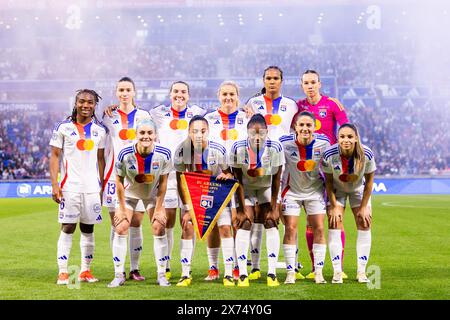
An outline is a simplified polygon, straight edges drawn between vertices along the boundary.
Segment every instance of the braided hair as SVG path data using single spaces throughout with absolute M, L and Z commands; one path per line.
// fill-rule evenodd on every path
M 76 103 L 78 99 L 80 94 L 85 93 L 92 95 L 94 98 L 95 104 L 96 106 L 101 98 L 102 100 L 102 97 L 95 91 L 91 89 L 80 89 L 76 91 L 75 101 L 75 105 L 74 105 L 71 116 L 70 116 L 66 119 L 70 119 L 72 122 L 76 122 L 77 120 L 77 114 Z M 92 117 L 98 122 L 99 122 L 95 114 L 95 110 Z

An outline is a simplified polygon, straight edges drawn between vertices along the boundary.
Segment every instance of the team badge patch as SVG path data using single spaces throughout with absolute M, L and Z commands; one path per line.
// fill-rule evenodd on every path
M 327 115 L 327 110 L 325 109 L 319 109 L 319 115 L 321 118 L 325 118 Z
M 205 209 L 209 209 L 213 207 L 213 202 L 214 198 L 213 196 L 203 195 L 202 194 L 200 201 L 200 207 L 201 207 Z
M 280 108 L 281 111 L 285 112 L 287 108 L 286 105 L 281 105 Z
M 152 165 L 152 170 L 158 170 L 160 166 L 160 162 L 153 162 Z

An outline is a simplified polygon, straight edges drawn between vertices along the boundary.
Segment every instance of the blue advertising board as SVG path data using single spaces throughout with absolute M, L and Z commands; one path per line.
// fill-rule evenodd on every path
M 388 178 L 376 178 L 373 187 L 373 194 L 395 194 L 399 195 L 404 194 L 450 194 L 450 178 L 416 178 L 412 179 Z M 51 197 L 52 190 L 50 181 L 25 181 L 13 182 L 0 182 L 0 198 L 34 198 Z

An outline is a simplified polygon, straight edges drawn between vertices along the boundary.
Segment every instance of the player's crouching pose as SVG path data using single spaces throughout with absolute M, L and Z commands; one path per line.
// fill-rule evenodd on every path
M 358 232 L 356 248 L 357 252 L 357 280 L 362 283 L 369 281 L 366 275 L 366 267 L 369 257 L 371 245 L 371 233 L 370 229 L 372 220 L 371 203 L 371 198 L 374 176 L 376 168 L 374 156 L 370 148 L 362 145 L 357 128 L 352 124 L 348 123 L 341 126 L 338 132 L 338 143 L 333 145 L 326 150 L 322 159 L 322 166 L 326 176 L 326 191 L 330 203 L 329 220 L 329 249 L 334 271 L 332 283 L 343 283 L 341 261 L 342 243 L 340 237 L 340 231 L 343 220 L 347 196 L 349 199 L 350 205 L 356 221 Z
M 209 140 L 209 128 L 208 121 L 200 115 L 196 115 L 189 121 L 189 136 L 177 147 L 174 158 L 174 166 L 177 172 L 177 181 L 179 193 L 181 197 L 183 205 L 183 209 L 180 216 L 182 227 L 182 234 L 180 248 L 180 259 L 182 266 L 182 276 L 176 286 L 185 287 L 191 284 L 190 270 L 193 253 L 193 246 L 194 228 L 192 224 L 191 213 L 192 208 L 188 206 L 186 192 L 181 186 L 181 174 L 184 172 L 197 172 L 216 176 L 216 180 L 225 180 L 233 177 L 227 163 L 226 149 L 220 144 Z M 232 274 L 234 247 L 234 240 L 231 234 L 231 210 L 227 206 L 222 212 L 217 222 L 222 244 L 222 250 L 225 269 L 223 282 L 224 286 L 234 286 Z
M 170 150 L 155 143 L 157 133 L 154 122 L 149 119 L 140 119 L 136 125 L 137 143 L 133 143 L 123 148 L 120 152 L 116 163 L 117 191 L 119 202 L 119 207 L 114 217 L 116 233 L 113 242 L 113 256 L 115 272 L 115 277 L 107 287 L 117 287 L 123 285 L 125 281 L 124 274 L 124 266 L 127 249 L 127 236 L 132 216 L 136 210 L 139 201 L 142 200 L 146 211 L 148 211 L 152 225 L 154 241 L 154 253 L 157 266 L 157 281 L 161 287 L 170 285 L 165 276 L 166 261 L 168 257 L 167 237 L 165 232 L 166 218 L 164 207 L 164 199 L 167 186 L 167 177 L 172 167 Z
M 247 125 L 248 139 L 236 142 L 233 146 L 230 155 L 230 163 L 236 178 L 239 182 L 237 218 L 236 251 L 238 259 L 240 277 L 238 281 L 238 286 L 249 287 L 249 279 L 247 271 L 247 255 L 250 242 L 250 232 L 253 222 L 258 219 L 263 222 L 266 230 L 266 244 L 268 256 L 268 263 L 267 286 L 279 286 L 276 274 L 276 265 L 278 258 L 280 242 L 277 222 L 279 215 L 277 203 L 282 167 L 285 162 L 281 144 L 277 141 L 273 141 L 267 138 L 268 133 L 266 121 L 261 114 L 254 114 Z
M 315 283 L 326 283 L 322 274 L 326 251 L 326 245 L 324 233 L 324 220 L 326 212 L 323 179 L 319 172 L 320 160 L 325 149 L 330 146 L 329 140 L 325 135 L 315 134 L 315 116 L 311 113 L 304 111 L 295 116 L 293 122 L 294 134 L 287 135 L 280 138 L 284 151 L 286 162 L 287 179 L 282 194 L 282 211 L 285 221 L 285 232 L 283 244 L 287 273 L 285 284 L 295 284 L 295 274 L 297 229 L 298 219 L 302 205 L 312 224 L 314 239 L 313 249 L 315 268 Z
M 52 185 L 52 199 L 59 204 L 59 217 L 58 221 L 61 225 L 61 231 L 57 246 L 57 261 L 59 269 L 57 284 L 64 285 L 69 284 L 68 262 L 72 245 L 72 238 L 78 222 L 80 223 L 81 236 L 80 240 L 81 258 L 81 271 L 78 277 L 79 281 L 88 282 L 94 282 L 99 281 L 91 273 L 90 266 L 93 259 L 95 243 L 94 238 L 94 224 L 102 222 L 100 192 L 105 166 L 104 153 L 106 130 L 95 118 L 94 111 L 100 97 L 95 91 L 87 89 L 77 91 L 72 115 L 67 120 L 60 123 L 55 127 L 50 143 L 51 147 L 50 174 Z M 58 180 L 59 162 L 62 155 L 61 175 L 62 180 L 59 185 Z

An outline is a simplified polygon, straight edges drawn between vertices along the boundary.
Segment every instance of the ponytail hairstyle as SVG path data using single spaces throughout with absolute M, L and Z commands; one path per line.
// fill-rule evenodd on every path
M 346 123 L 341 126 L 340 127 L 338 131 L 338 135 L 341 130 L 346 127 L 351 129 L 355 132 L 356 138 L 356 140 L 354 150 L 352 155 L 354 159 L 354 166 L 355 174 L 359 174 L 363 169 L 365 164 L 365 155 L 363 147 L 361 141 L 358 129 L 357 128 L 354 124 L 350 123 Z
M 263 77 L 264 80 L 265 76 L 265 75 L 267 71 L 273 69 L 279 71 L 281 80 L 283 80 L 283 72 L 280 67 L 273 65 L 268 67 L 264 70 Z
M 121 82 L 130 82 L 132 84 L 133 88 L 136 94 L 136 89 L 134 81 L 129 77 L 121 77 L 123 78 L 119 79 L 118 83 Z M 136 106 L 136 104 L 133 96 L 132 100 L 132 104 L 135 108 Z
M 300 111 L 302 112 L 297 112 L 294 116 L 291 124 L 291 128 L 295 131 L 295 125 L 300 117 L 302 116 L 306 116 L 311 118 L 312 119 L 314 124 L 314 128 L 315 128 L 316 122 L 316 118 L 314 114 L 310 112 L 306 111 Z
M 303 75 L 308 74 L 313 74 L 317 75 L 318 81 L 319 83 L 320 81 L 320 76 L 318 72 L 314 70 L 310 69 L 307 70 L 302 74 L 301 79 L 303 83 L 302 77 L 303 79 Z
M 265 77 L 265 75 L 267 71 L 272 69 L 277 70 L 279 71 L 281 80 L 283 80 L 283 72 L 280 67 L 273 65 L 268 67 L 264 70 L 263 77 L 263 81 Z M 264 95 L 266 93 L 266 89 L 267 88 L 263 87 L 260 92 L 254 95 L 254 97 L 261 95 Z
M 66 119 L 70 119 L 72 122 L 76 122 L 77 120 L 77 113 L 76 104 L 80 94 L 85 93 L 92 95 L 94 98 L 94 99 L 96 107 L 100 99 L 102 99 L 102 98 L 96 91 L 89 89 L 80 89 L 76 91 L 75 102 L 75 104 L 73 108 L 71 116 L 70 116 Z M 97 118 L 95 114 L 95 109 L 92 116 L 97 122 L 100 122 Z

